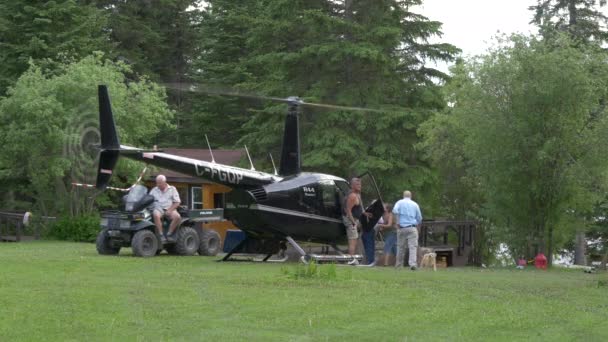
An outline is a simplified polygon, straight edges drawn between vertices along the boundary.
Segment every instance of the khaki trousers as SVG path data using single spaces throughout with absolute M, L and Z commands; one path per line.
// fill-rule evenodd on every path
M 409 258 L 408 262 L 409 266 L 417 266 L 417 258 L 418 236 L 418 231 L 416 227 L 411 227 L 407 228 L 402 228 L 398 229 L 397 234 L 397 244 L 396 267 L 403 267 L 403 264 L 406 247 L 409 248 Z

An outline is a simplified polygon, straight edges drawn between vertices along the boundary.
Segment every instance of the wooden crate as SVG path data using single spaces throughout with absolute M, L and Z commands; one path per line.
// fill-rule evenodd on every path
M 437 257 L 436 262 L 436 267 L 439 268 L 447 268 L 447 258 L 445 257 Z

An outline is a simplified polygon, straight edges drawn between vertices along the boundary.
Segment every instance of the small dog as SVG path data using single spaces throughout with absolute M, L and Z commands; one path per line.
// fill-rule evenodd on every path
M 436 271 L 436 258 L 437 254 L 433 252 L 429 253 L 424 254 L 424 255 L 421 262 L 421 268 L 430 267 L 432 266 L 434 271 Z

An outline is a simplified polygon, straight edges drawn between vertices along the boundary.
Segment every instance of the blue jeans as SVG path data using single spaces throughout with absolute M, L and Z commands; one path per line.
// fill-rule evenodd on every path
M 372 264 L 375 260 L 375 230 L 371 229 L 372 230 L 362 232 L 361 237 L 365 253 L 366 260 L 367 264 Z
M 395 256 L 396 256 L 397 244 L 397 234 L 395 230 L 393 229 L 394 230 L 389 230 L 384 232 L 384 254 L 391 254 Z

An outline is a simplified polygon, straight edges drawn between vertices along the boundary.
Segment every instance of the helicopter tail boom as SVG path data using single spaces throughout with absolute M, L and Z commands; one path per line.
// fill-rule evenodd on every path
M 100 134 L 101 135 L 100 156 L 96 183 L 95 187 L 101 190 L 106 188 L 111 178 L 120 155 L 149 164 L 232 187 L 241 187 L 248 188 L 260 186 L 280 180 L 280 178 L 264 172 L 249 170 L 222 164 L 187 158 L 162 152 L 157 150 L 148 150 L 122 145 L 120 143 L 113 117 L 110 100 L 107 87 L 100 84 L 98 88 L 99 104 Z

